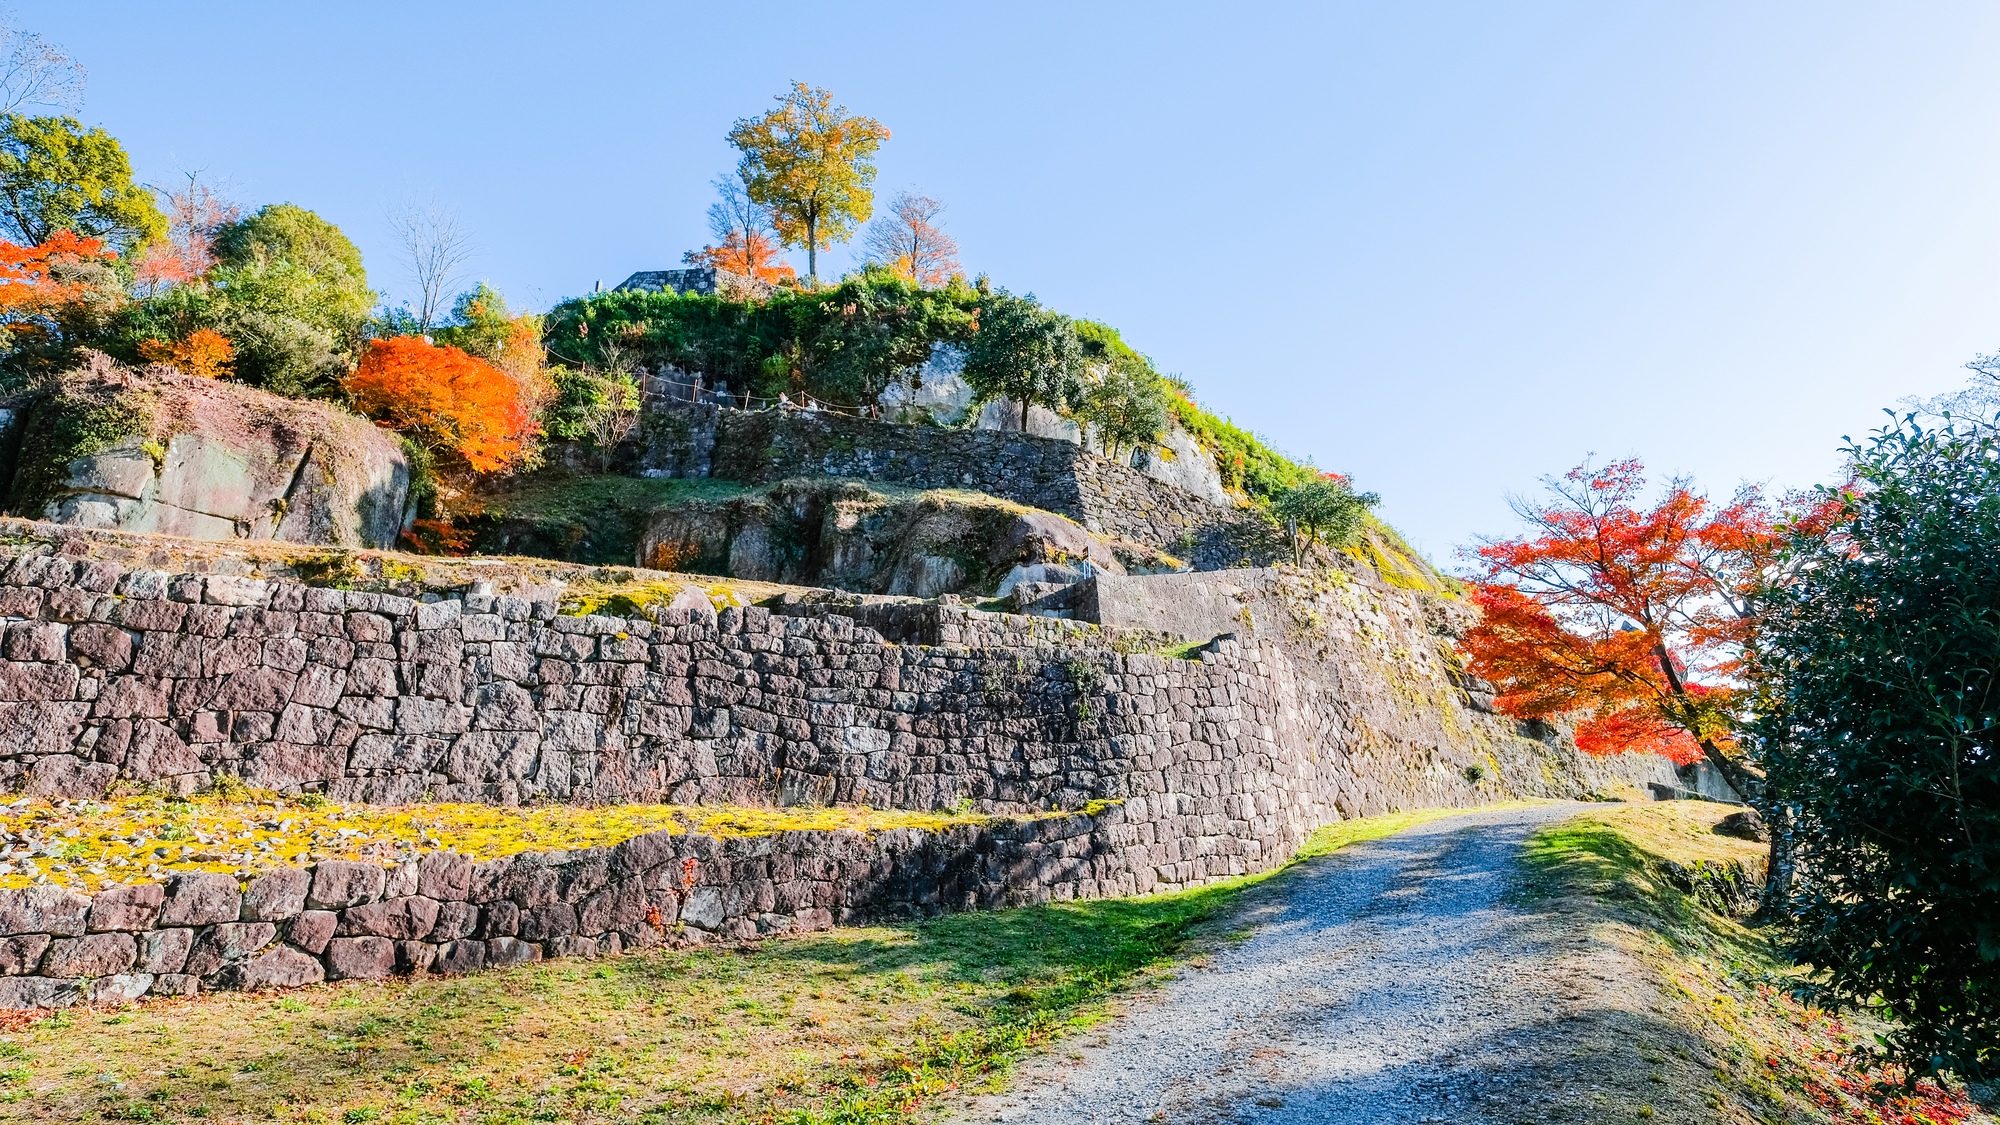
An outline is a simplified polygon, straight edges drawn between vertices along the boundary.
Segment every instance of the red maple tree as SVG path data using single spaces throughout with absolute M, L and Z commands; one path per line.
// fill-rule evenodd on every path
M 106 248 L 103 240 L 79 236 L 65 228 L 38 245 L 23 247 L 0 239 L 0 320 L 12 327 L 46 316 L 65 305 L 82 297 L 89 288 L 84 282 L 64 283 L 51 272 L 66 262 L 79 262 L 91 259 L 116 260 L 116 254 Z
M 762 232 L 736 230 L 722 237 L 720 246 L 707 246 L 684 254 L 684 264 L 710 267 L 762 281 L 775 282 L 796 277 L 794 269 L 781 258 L 782 250 Z
M 1737 758 L 1734 732 L 1746 689 L 1741 679 L 1743 647 L 1754 624 L 1756 590 L 1772 576 L 1784 535 L 1811 531 L 1828 513 L 1815 511 L 1788 522 L 1755 487 L 1745 486 L 1727 504 L 1714 503 L 1682 478 L 1668 480 L 1657 503 L 1644 507 L 1645 467 L 1635 458 L 1593 469 L 1587 464 L 1548 482 L 1551 498 L 1543 503 L 1516 501 L 1515 509 L 1532 530 L 1522 538 L 1482 540 L 1470 554 L 1484 566 L 1470 597 L 1483 616 L 1461 641 L 1471 672 L 1496 684 L 1498 708 L 1523 719 L 1580 714 L 1576 744 L 1589 753 L 1653 752 L 1683 763 L 1706 759 L 1746 797 L 1756 793 L 1761 778 Z
M 456 456 L 476 472 L 492 472 L 521 459 L 537 430 L 515 380 L 496 366 L 453 347 L 435 345 L 418 336 L 372 340 L 364 357 L 344 384 L 361 412 L 388 427 L 402 432 L 432 452 Z

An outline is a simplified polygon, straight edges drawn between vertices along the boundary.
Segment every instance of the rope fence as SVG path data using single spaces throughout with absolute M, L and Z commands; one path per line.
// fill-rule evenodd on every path
M 741 409 L 754 410 L 777 409 L 813 413 L 824 412 L 865 419 L 880 419 L 880 406 L 861 406 L 832 403 L 803 392 L 795 394 L 785 393 L 773 398 L 721 391 L 705 386 L 699 378 L 691 382 L 672 379 L 657 375 L 644 375 L 642 381 L 642 397 L 649 406 L 654 402 L 696 402 L 711 401 Z M 690 392 L 684 396 L 655 390 L 656 386 L 685 388 Z

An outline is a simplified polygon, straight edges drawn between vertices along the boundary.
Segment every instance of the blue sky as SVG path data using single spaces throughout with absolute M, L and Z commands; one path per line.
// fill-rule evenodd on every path
M 166 184 L 184 167 L 227 178 L 246 203 L 294 201 L 340 224 L 362 247 L 377 288 L 407 296 L 383 215 L 398 198 L 432 194 L 459 207 L 482 247 L 468 271 L 535 307 L 645 269 L 667 268 L 704 239 L 711 180 L 734 164 L 724 133 L 799 78 L 890 126 L 878 186 L 941 196 L 968 268 L 1072 314 L 1107 321 L 1240 424 L 1385 496 L 1384 514 L 1442 562 L 1473 535 L 1511 529 L 1506 499 L 1584 457 L 1635 455 L 1725 493 L 1742 479 L 1799 487 L 1834 473 L 1842 434 L 1864 434 L 1899 397 L 1953 389 L 1972 353 L 2000 349 L 2000 177 L 1995 176 L 2000 8 L 1990 4 L 1699 3 L 931 4 L 179 4 L 19 3 L 20 22 L 70 49 L 92 72 L 82 117 L 122 138 L 142 179 Z

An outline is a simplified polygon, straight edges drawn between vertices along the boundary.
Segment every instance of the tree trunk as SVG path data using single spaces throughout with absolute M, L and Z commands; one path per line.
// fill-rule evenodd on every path
M 1022 403 L 1020 430 L 1025 434 L 1028 429 L 1030 399 L 1024 395 Z
M 1737 761 L 1726 756 L 1711 740 L 1703 739 L 1700 743 L 1704 757 L 1745 800 L 1762 811 L 1762 799 L 1764 791 L 1764 779 Z
M 1779 919 L 1789 915 L 1791 895 L 1796 869 L 1795 847 L 1796 839 L 1796 819 L 1794 809 L 1790 804 L 1774 804 L 1766 815 L 1767 827 L 1770 834 L 1770 849 L 1767 867 L 1767 881 L 1757 914 L 1767 919 Z
M 816 289 L 818 285 L 816 267 L 816 214 L 808 208 L 805 218 L 807 228 L 808 240 L 809 272 L 809 287 Z

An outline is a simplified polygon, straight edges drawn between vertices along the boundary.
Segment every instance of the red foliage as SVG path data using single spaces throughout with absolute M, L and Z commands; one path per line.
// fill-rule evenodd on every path
M 1566 713 L 1586 713 L 1576 735 L 1579 746 L 1594 755 L 1647 750 L 1685 762 L 1702 756 L 1701 743 L 1727 748 L 1743 689 L 1739 680 L 1743 645 L 1754 623 L 1754 591 L 1772 570 L 1786 530 L 1759 491 L 1746 487 L 1724 506 L 1695 493 L 1687 480 L 1669 480 L 1660 501 L 1646 508 L 1637 503 L 1645 484 L 1643 464 L 1630 458 L 1594 470 L 1582 465 L 1551 485 L 1552 502 L 1518 506 L 1534 532 L 1522 538 L 1484 541 L 1475 552 L 1487 572 L 1475 582 L 1472 598 L 1483 618 L 1463 639 L 1472 672 L 1497 684 L 1499 708 L 1519 718 L 1547 718 Z M 1811 530 L 1821 513 L 1810 513 L 1795 529 Z
M 683 255 L 687 265 L 711 267 L 758 280 L 775 282 L 796 277 L 794 269 L 782 259 L 779 249 L 766 235 L 752 231 L 746 237 L 741 230 L 730 232 L 723 240 L 721 246 L 709 246 Z
M 453 347 L 434 345 L 417 336 L 374 341 L 345 385 L 361 412 L 436 452 L 455 454 L 477 472 L 491 472 L 520 459 L 537 430 L 514 379 L 494 365 Z
M 116 254 L 106 249 L 103 240 L 81 237 L 66 229 L 56 233 L 39 246 L 22 247 L 0 239 L 0 322 L 13 324 L 48 314 L 83 295 L 88 286 L 81 283 L 62 284 L 51 275 L 51 266 L 95 258 L 114 262 Z

